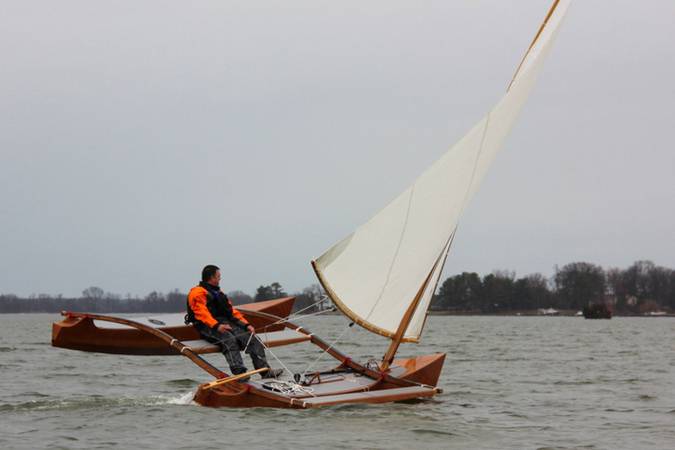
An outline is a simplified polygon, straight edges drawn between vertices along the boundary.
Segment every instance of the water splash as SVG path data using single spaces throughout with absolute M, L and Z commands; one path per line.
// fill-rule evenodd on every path
M 165 404 L 174 405 L 185 405 L 196 404 L 193 402 L 194 392 L 187 392 L 187 393 L 179 395 L 176 397 L 171 397 L 167 398 Z
M 66 399 L 43 398 L 49 396 L 40 395 L 41 399 L 11 404 L 6 404 L 0 405 L 0 412 L 13 412 L 18 413 L 23 412 L 60 410 L 67 411 L 93 409 L 104 409 L 126 407 L 132 407 L 139 408 L 151 406 L 174 405 L 188 405 L 193 403 L 192 399 L 195 393 L 191 391 L 186 393 L 170 396 L 164 395 L 148 397 L 122 397 L 114 398 L 97 396 L 93 396 L 84 398 Z

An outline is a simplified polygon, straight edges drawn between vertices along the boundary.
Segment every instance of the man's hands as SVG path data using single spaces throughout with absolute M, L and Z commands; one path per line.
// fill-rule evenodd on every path
M 232 331 L 232 327 L 228 324 L 221 324 L 217 327 L 217 331 L 221 333 L 225 333 L 227 331 Z
M 220 324 L 216 329 L 218 332 L 223 333 L 230 331 L 230 332 L 233 330 L 231 325 L 227 324 Z M 255 334 L 255 330 L 253 326 L 251 325 L 247 325 L 246 328 L 250 333 Z

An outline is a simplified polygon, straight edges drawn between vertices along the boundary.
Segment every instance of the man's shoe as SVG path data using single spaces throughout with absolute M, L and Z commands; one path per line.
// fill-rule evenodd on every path
M 231 369 L 233 376 L 238 376 L 238 375 L 246 373 L 248 371 L 246 367 L 238 367 L 232 368 L 231 366 L 230 370 Z M 250 380 L 250 376 L 245 376 L 234 381 L 241 382 L 246 382 Z
M 277 378 L 282 374 L 284 370 L 280 368 L 278 369 L 274 369 L 270 368 L 267 371 L 262 373 L 261 376 L 263 378 Z

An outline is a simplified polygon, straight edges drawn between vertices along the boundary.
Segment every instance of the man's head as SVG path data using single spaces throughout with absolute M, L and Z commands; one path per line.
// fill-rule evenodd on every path
M 220 282 L 221 277 L 220 270 L 217 266 L 213 265 L 208 265 L 203 268 L 202 273 L 202 281 L 213 285 L 218 286 Z

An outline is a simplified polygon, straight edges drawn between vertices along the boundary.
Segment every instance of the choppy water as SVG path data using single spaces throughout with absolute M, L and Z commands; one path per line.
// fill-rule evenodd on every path
M 210 409 L 190 403 L 196 385 L 210 378 L 187 359 L 180 357 L 141 357 L 92 354 L 58 349 L 50 347 L 50 323 L 57 315 L 0 315 L 0 448 L 272 448 L 277 449 L 332 448 L 571 449 L 675 449 L 675 319 L 617 318 L 607 321 L 591 321 L 578 318 L 550 317 L 431 317 L 421 345 L 404 345 L 399 355 L 448 352 L 440 384 L 446 392 L 432 400 L 411 404 L 351 405 L 304 411 L 265 409 Z M 338 348 L 362 360 L 384 354 L 384 340 L 353 327 L 344 335 Z M 272 350 L 290 369 L 299 371 L 319 355 L 314 347 L 303 345 Z M 303 323 L 330 342 L 346 330 L 346 321 L 340 317 L 314 317 Z M 333 365 L 329 357 L 316 367 Z M 213 355 L 212 361 L 222 361 L 221 355 Z

